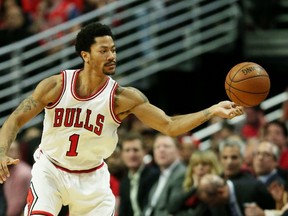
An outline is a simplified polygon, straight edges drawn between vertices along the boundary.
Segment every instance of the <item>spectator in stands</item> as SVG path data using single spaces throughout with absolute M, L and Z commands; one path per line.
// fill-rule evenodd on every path
M 280 120 L 275 120 L 270 122 L 269 122 L 265 125 L 263 133 L 266 140 L 270 141 L 274 144 L 277 145 L 280 151 L 279 162 L 279 166 L 280 168 L 288 170 L 288 159 L 287 161 L 288 155 L 288 132 L 285 123 Z
M 84 0 L 83 10 L 83 14 L 88 13 L 93 11 L 102 10 L 100 9 L 104 7 L 109 3 L 116 1 L 114 0 L 109 0 L 111 1 L 103 0 Z M 106 16 L 101 15 L 103 16 L 98 16 L 92 20 L 89 21 L 91 22 L 98 22 L 102 20 Z M 105 15 L 107 15 L 106 13 Z
M 156 135 L 153 147 L 154 153 L 154 158 L 156 163 L 160 169 L 160 176 L 158 180 L 152 187 L 150 191 L 148 200 L 148 204 L 144 211 L 144 216 L 168 216 L 168 206 L 172 204 L 175 205 L 171 201 L 171 194 L 176 193 L 181 190 L 185 174 L 185 165 L 180 161 L 179 154 L 177 147 L 177 140 L 167 135 L 159 134 Z
M 36 12 L 33 16 L 33 21 L 34 25 L 32 28 L 35 33 L 41 32 L 49 29 L 63 23 L 75 18 L 81 14 L 80 10 L 74 2 L 70 0 L 41 0 L 38 5 Z M 79 30 L 81 26 L 80 25 L 76 25 L 63 32 L 59 32 L 55 35 L 53 35 L 45 41 L 41 41 L 42 44 L 46 44 L 50 41 L 53 41 L 60 38 L 66 34 Z M 56 46 L 52 46 L 50 50 L 49 48 L 48 54 L 52 54 L 58 52 L 63 48 L 61 44 Z
M 34 163 L 34 160 L 33 155 L 35 151 L 38 147 L 40 143 L 41 139 L 42 130 L 41 127 L 36 126 L 32 126 L 24 130 L 22 133 L 21 139 L 19 141 L 20 145 L 20 149 L 21 155 L 22 160 L 29 164 L 31 167 Z
M 124 163 L 128 170 L 127 174 L 122 178 L 120 186 L 120 201 L 119 216 L 138 216 L 142 215 L 143 209 L 147 205 L 148 199 L 148 195 L 152 185 L 155 183 L 159 176 L 159 170 L 153 166 L 144 164 L 145 148 L 145 144 L 142 136 L 138 133 L 134 132 L 131 132 L 122 138 L 121 146 L 121 157 Z
M 219 176 L 214 174 L 207 174 L 202 177 L 197 188 L 197 194 L 200 200 L 208 204 L 212 216 L 225 216 L 244 215 L 244 207 L 246 203 L 255 203 L 263 209 L 275 209 L 275 203 L 271 195 L 266 188 L 264 184 L 260 182 L 255 179 L 233 181 L 233 180 L 225 180 Z M 258 216 L 257 214 L 252 216 Z
M 265 215 L 266 216 L 287 216 L 288 210 L 288 198 L 287 183 L 286 185 L 282 178 L 277 178 L 269 185 L 268 189 L 274 199 L 276 203 L 276 205 L 275 209 L 267 210 L 261 209 L 257 204 L 253 204 L 246 206 L 245 211 L 245 216 Z
M 121 152 L 119 146 L 117 146 L 115 150 L 110 157 L 108 157 L 105 161 L 107 164 L 110 174 L 110 187 L 115 197 L 116 202 L 115 205 L 115 216 L 118 216 L 119 212 L 120 198 L 120 181 L 123 177 L 125 173 L 125 166 L 121 158 Z
M 229 124 L 228 123 L 227 121 L 217 117 L 215 117 L 209 121 L 209 126 L 215 125 L 216 124 L 220 124 L 220 130 L 216 132 L 211 135 L 210 144 L 210 148 L 218 154 L 219 152 L 219 144 L 226 138 L 231 135 L 235 134 L 235 129 L 233 125 Z
M 249 139 L 247 138 L 257 137 L 261 136 L 261 130 L 266 123 L 266 119 L 265 118 L 264 113 L 260 106 L 256 106 L 252 107 L 246 107 L 244 110 L 246 114 L 245 121 L 241 128 L 241 134 L 244 138 Z
M 267 189 L 272 181 L 273 182 L 274 179 L 282 178 L 284 181 L 285 177 L 283 175 L 282 177 L 280 172 L 279 174 L 278 167 L 279 153 L 279 149 L 276 145 L 271 142 L 267 141 L 261 141 L 257 147 L 257 149 L 253 162 L 253 167 L 256 178 L 266 185 Z
M 251 173 L 247 170 L 243 170 L 243 156 L 244 148 L 245 144 L 241 137 L 237 135 L 233 135 L 228 137 L 221 142 L 219 146 L 219 153 L 221 164 L 223 168 L 223 172 L 221 175 L 224 179 L 237 180 L 241 179 L 254 178 Z
M 247 170 L 251 173 L 254 174 L 253 167 L 253 160 L 254 156 L 256 153 L 257 147 L 260 141 L 259 138 L 255 137 L 247 139 L 246 138 L 246 142 L 244 150 L 243 161 L 243 166 L 242 164 L 243 169 Z
M 27 25 L 30 24 L 29 14 L 30 10 L 27 6 L 27 3 L 30 1 L 24 0 L 0 0 L 0 28 L 4 27 L 3 26 L 3 21 L 5 13 L 8 9 L 14 7 L 14 6 L 19 7 L 21 8 L 22 12 L 25 17 L 25 20 Z M 36 1 L 40 1 L 38 0 L 33 0 Z
M 281 178 L 277 178 L 269 185 L 268 189 L 270 193 L 271 193 L 273 197 L 276 202 L 276 210 L 278 210 L 282 211 L 286 204 L 288 204 L 288 195 L 287 182 L 283 181 L 283 179 Z
M 281 106 L 282 111 L 282 115 L 280 119 L 280 120 L 284 122 L 286 126 L 287 129 L 288 127 L 288 99 L 282 103 L 282 108 Z M 287 87 L 286 94 L 288 94 L 288 89 Z
M 21 160 L 19 164 L 17 165 L 13 165 L 9 167 L 9 172 L 11 173 L 11 177 L 5 182 L 4 187 L 4 191 L 7 202 L 7 209 L 6 216 L 19 216 L 24 212 L 24 208 L 26 203 L 26 199 L 28 192 L 30 184 L 31 176 L 31 166 L 30 166 L 25 162 Z M 20 148 L 19 147 L 19 143 L 15 140 L 11 145 L 8 154 L 10 157 L 21 158 Z
M 80 13 L 81 13 L 77 7 L 77 6 L 73 1 L 65 0 L 41 0 L 39 4 L 40 4 L 41 10 L 43 10 L 39 15 L 43 16 L 41 17 L 35 17 L 35 21 L 36 23 L 38 19 L 42 19 L 43 22 L 41 26 L 38 27 L 41 28 L 37 31 L 43 31 L 60 24 L 70 20 L 80 15 Z
M 25 16 L 20 6 L 16 5 L 12 5 L 6 8 L 5 8 L 2 28 L 0 30 L 0 47 L 2 47 L 18 41 L 32 35 L 32 33 L 28 30 L 27 21 Z
M 195 136 L 188 134 L 186 135 L 181 136 L 178 138 L 178 142 L 179 146 L 178 147 L 181 161 L 187 166 L 189 163 L 190 158 L 194 151 L 195 152 L 197 150 L 200 144 L 200 140 L 198 140 Z
M 176 216 L 201 216 L 209 214 L 207 206 L 196 197 L 196 190 L 200 180 L 205 174 L 211 173 L 215 174 L 220 175 L 221 171 L 221 166 L 219 163 L 218 158 L 214 151 L 210 150 L 201 151 L 197 150 L 191 155 L 189 163 L 187 167 L 184 181 L 181 190 L 177 191 L 171 194 L 171 198 L 170 201 L 171 205 L 168 205 L 168 210 L 171 215 Z

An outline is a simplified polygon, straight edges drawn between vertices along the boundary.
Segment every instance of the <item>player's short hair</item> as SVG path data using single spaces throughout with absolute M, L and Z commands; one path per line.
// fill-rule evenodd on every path
M 81 51 L 84 51 L 89 52 L 92 44 L 93 44 L 97 41 L 95 41 L 95 37 L 108 36 L 112 36 L 110 37 L 114 38 L 113 34 L 109 26 L 108 26 L 104 24 L 93 22 L 83 27 L 77 35 L 76 37 L 75 46 L 76 51 L 79 55 L 81 58 Z

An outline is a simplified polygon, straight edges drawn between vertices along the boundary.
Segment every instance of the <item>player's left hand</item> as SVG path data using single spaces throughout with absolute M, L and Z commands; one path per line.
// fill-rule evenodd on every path
M 19 159 L 15 159 L 4 155 L 2 156 L 0 156 L 0 182 L 1 184 L 5 182 L 8 176 L 9 178 L 10 174 L 8 167 L 10 165 L 15 165 L 19 163 L 20 161 Z

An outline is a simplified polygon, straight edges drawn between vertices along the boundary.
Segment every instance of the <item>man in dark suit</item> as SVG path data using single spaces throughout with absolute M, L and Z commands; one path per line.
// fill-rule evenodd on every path
M 143 215 L 146 216 L 166 216 L 170 215 L 168 211 L 168 206 L 173 204 L 170 199 L 172 194 L 182 189 L 182 184 L 184 179 L 186 167 L 180 160 L 177 142 L 176 139 L 166 135 L 158 134 L 155 139 L 153 145 L 153 150 L 155 163 L 159 166 L 161 174 L 157 182 L 153 186 L 149 194 L 148 203 Z
M 234 180 L 232 181 L 238 180 L 255 178 L 252 174 L 251 172 L 242 168 L 243 161 L 243 157 L 245 144 L 243 140 L 240 136 L 236 135 L 230 135 L 219 144 L 219 151 L 220 161 L 223 168 L 223 172 L 221 176 L 225 179 Z
M 264 140 L 259 143 L 257 147 L 256 154 L 253 159 L 253 168 L 257 179 L 265 184 L 267 188 L 268 188 L 271 183 L 276 179 L 282 178 L 284 182 L 288 180 L 282 174 L 278 168 L 279 154 L 280 154 L 279 147 L 273 143 L 269 141 Z
M 275 209 L 275 202 L 263 183 L 255 179 L 239 180 L 235 181 L 227 180 L 226 181 L 218 175 L 211 174 L 207 174 L 201 179 L 197 188 L 197 192 L 199 199 L 208 204 L 210 207 L 211 214 L 214 216 L 241 216 L 245 215 L 244 212 L 245 205 L 253 203 L 257 204 L 260 208 L 265 209 Z
M 144 206 L 146 206 L 148 198 L 148 194 L 154 182 L 158 179 L 159 173 L 159 169 L 154 166 L 144 164 L 143 159 L 145 155 L 145 148 L 143 138 L 140 134 L 136 133 L 128 133 L 122 140 L 120 147 L 121 149 L 121 156 L 124 163 L 128 170 L 127 174 L 121 179 L 120 186 L 120 197 L 119 216 L 141 216 Z

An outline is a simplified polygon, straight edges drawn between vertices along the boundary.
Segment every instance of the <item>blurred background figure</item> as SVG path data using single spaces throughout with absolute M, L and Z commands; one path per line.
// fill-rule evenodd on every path
M 278 171 L 279 163 L 278 165 L 279 155 L 279 148 L 275 145 L 272 143 L 268 141 L 261 141 L 257 147 L 257 149 L 256 153 L 254 157 L 253 164 L 254 173 L 257 179 L 263 183 L 268 188 L 272 181 L 273 182 L 275 179 L 282 178 L 284 182 L 285 177 L 281 175 L 282 174 Z
M 155 183 L 159 176 L 159 170 L 155 166 L 144 164 L 145 148 L 145 144 L 142 137 L 139 133 L 133 132 L 128 132 L 126 136 L 123 137 L 120 145 L 121 151 L 121 157 L 125 166 L 126 166 L 127 170 L 124 176 L 121 180 L 120 189 L 120 201 L 119 216 L 141 216 L 143 212 L 144 207 L 147 205 L 149 192 L 153 184 Z
M 224 179 L 237 180 L 254 178 L 250 172 L 249 171 L 249 170 L 243 168 L 243 157 L 245 144 L 242 138 L 238 135 L 233 135 L 229 136 L 220 143 L 219 148 L 219 155 L 221 164 L 223 169 L 223 173 L 221 175 Z
M 178 146 L 176 138 L 161 134 L 157 134 L 155 138 L 153 148 L 155 163 L 159 166 L 160 172 L 160 177 L 151 188 L 148 199 L 148 204 L 143 212 L 145 216 L 168 216 L 168 205 L 175 205 L 171 201 L 171 194 L 176 193 L 181 190 L 185 174 L 185 166 L 180 160 L 179 154 L 177 146 Z
M 255 179 L 231 181 L 232 180 L 225 180 L 219 176 L 214 174 L 207 174 L 201 178 L 201 179 L 197 189 L 197 194 L 200 200 L 208 204 L 212 216 L 224 216 L 245 215 L 244 212 L 245 211 L 244 207 L 246 203 L 254 203 L 263 209 L 275 209 L 275 203 L 271 195 L 265 187 L 263 183 L 260 182 Z
M 197 187 L 201 178 L 206 174 L 215 174 L 220 175 L 222 171 L 221 166 L 219 163 L 218 158 L 214 151 L 210 150 L 201 151 L 197 150 L 191 155 L 189 163 L 186 169 L 185 178 L 183 182 L 181 190 L 177 191 L 171 195 L 170 201 L 171 205 L 168 205 L 168 210 L 171 215 L 176 216 L 200 216 L 209 215 L 210 213 L 207 207 L 207 205 L 202 202 L 197 198 L 196 193 Z
M 21 162 L 17 165 L 13 165 L 9 166 L 9 170 L 11 175 L 6 181 L 4 184 L 4 191 L 7 202 L 7 211 L 6 216 L 20 216 L 23 214 L 27 196 L 30 184 L 31 176 L 31 167 L 27 163 L 22 160 L 19 161 Z M 9 156 L 21 159 L 21 155 L 19 145 L 20 144 L 16 141 L 12 143 L 8 153 Z
M 115 216 L 118 216 L 119 211 L 120 199 L 120 182 L 124 175 L 125 171 L 125 166 L 122 160 L 121 155 L 121 151 L 119 146 L 118 145 L 112 154 L 112 155 L 108 157 L 105 161 L 107 163 L 108 169 L 110 173 L 110 187 L 114 195 L 116 200 L 115 209 Z
M 33 34 L 29 31 L 28 24 L 29 23 L 22 9 L 19 5 L 15 4 L 8 5 L 10 6 L 6 5 L 3 12 L 3 21 L 2 26 L 0 30 L 0 47 L 7 45 L 25 38 L 32 35 Z
M 269 185 L 268 189 L 270 193 L 271 193 L 273 197 L 276 202 L 276 210 L 281 211 L 281 213 L 284 213 L 284 211 L 283 211 L 285 207 L 288 203 L 288 195 L 287 182 L 283 181 L 283 179 L 281 178 L 277 178 Z
M 208 126 L 212 126 L 214 124 L 220 124 L 220 130 L 212 134 L 210 138 L 210 144 L 209 142 L 210 147 L 209 148 L 219 154 L 219 144 L 225 139 L 229 136 L 234 134 L 236 133 L 235 129 L 236 130 L 234 125 L 230 124 L 225 120 L 221 119 L 217 117 L 213 117 L 208 123 Z
M 194 151 L 195 152 L 197 150 L 200 144 L 200 140 L 199 140 L 194 136 L 189 134 L 185 134 L 185 135 L 179 137 L 178 140 L 178 147 L 180 156 L 180 160 L 187 166 L 189 163 L 190 158 Z
M 256 153 L 258 144 L 260 143 L 259 138 L 255 137 L 247 139 L 246 138 L 246 143 L 244 149 L 243 162 L 242 167 L 246 170 L 253 174 L 254 174 L 253 167 L 253 159 Z
M 263 133 L 264 139 L 268 140 L 274 144 L 278 147 L 280 151 L 279 162 L 279 167 L 283 169 L 288 170 L 288 131 L 286 126 L 285 123 L 280 120 L 275 120 L 270 122 L 269 122 L 265 125 Z
M 256 106 L 252 107 L 245 107 L 245 111 L 246 115 L 244 123 L 241 127 L 240 135 L 244 138 L 246 139 L 254 137 L 258 137 L 261 136 L 261 130 L 265 124 L 266 122 L 265 116 L 263 111 L 260 106 Z
M 21 138 L 19 140 L 22 160 L 23 160 L 31 166 L 34 164 L 34 159 L 33 155 L 35 151 L 38 147 L 41 141 L 42 128 L 37 126 L 32 126 L 34 127 L 30 127 L 23 131 L 22 134 Z
M 277 178 L 273 180 L 273 182 L 269 185 L 268 189 L 270 193 L 274 199 L 276 203 L 276 205 L 275 209 L 264 210 L 257 205 L 255 204 L 247 205 L 245 209 L 245 216 L 262 216 L 260 215 L 269 216 L 287 216 L 288 210 L 288 197 L 287 184 L 281 178 Z
M 282 107 L 282 115 L 280 119 L 281 121 L 285 123 L 287 129 L 288 127 L 288 100 L 287 100 L 283 102 Z M 288 87 L 286 91 L 287 93 L 288 95 Z

